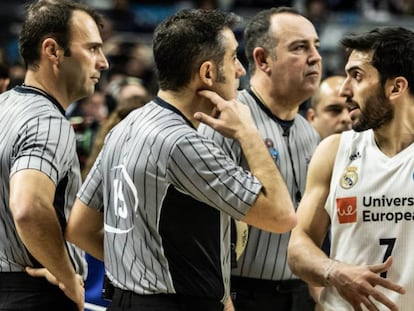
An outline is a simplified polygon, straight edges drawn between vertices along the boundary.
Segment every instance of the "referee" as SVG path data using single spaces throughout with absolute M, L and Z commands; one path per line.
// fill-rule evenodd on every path
M 239 92 L 237 99 L 249 107 L 253 118 L 270 155 L 278 166 L 289 190 L 290 195 L 296 207 L 304 190 L 308 163 L 319 141 L 319 136 L 313 128 L 298 112 L 299 105 L 318 90 L 321 76 L 321 58 L 318 51 L 319 39 L 312 23 L 293 9 L 288 7 L 266 9 L 258 13 L 248 22 L 244 34 L 245 51 L 251 73 L 250 87 Z M 278 234 L 264 231 L 257 228 L 250 228 L 247 245 L 243 254 L 237 262 L 237 267 L 232 270 L 231 285 L 235 308 L 239 311 L 271 311 L 275 310 L 294 311 L 306 311 L 314 309 L 314 304 L 309 294 L 307 285 L 290 271 L 287 261 L 287 249 L 290 233 Z M 214 139 L 237 162 L 247 169 L 251 164 L 245 160 L 246 155 L 238 143 L 219 134 L 208 127 L 201 126 L 199 130 L 203 134 Z
M 102 42 L 98 27 L 101 18 L 88 8 L 72 2 L 39 0 L 30 5 L 20 35 L 20 52 L 27 68 L 24 84 L 0 95 L 0 242 L 0 310 L 83 310 L 84 293 L 82 277 L 86 274 L 82 251 L 64 242 L 63 235 L 66 219 L 80 185 L 79 164 L 76 153 L 74 132 L 65 116 L 65 110 L 71 102 L 92 94 L 100 75 L 100 71 L 107 68 L 108 64 L 101 50 Z M 35 278 L 24 272 L 27 267 L 32 275 L 48 276 L 48 280 L 42 277 Z M 50 284 L 47 280 L 65 286 L 62 292 L 57 285 Z M 43 266 L 55 276 L 55 281 Z
M 109 133 L 101 152 L 79 193 L 67 227 L 67 238 L 96 257 L 105 261 L 106 273 L 115 288 L 109 310 L 209 310 L 222 310 L 229 299 L 230 257 L 230 216 L 265 229 L 280 232 L 290 230 L 297 222 L 286 187 L 253 123 L 248 108 L 234 101 L 241 76 L 246 72 L 236 56 L 237 42 L 231 29 L 237 20 L 235 15 L 213 10 L 183 10 L 165 20 L 155 30 L 153 44 L 160 89 L 156 98 L 143 107 L 132 112 Z M 251 164 L 251 173 L 238 166 L 212 141 L 200 135 L 197 130 L 200 121 L 207 123 L 223 133 L 238 140 Z

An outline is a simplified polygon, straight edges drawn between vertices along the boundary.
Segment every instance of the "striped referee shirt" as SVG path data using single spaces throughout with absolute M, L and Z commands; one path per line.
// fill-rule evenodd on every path
M 179 110 L 157 97 L 143 107 L 132 112 L 108 134 L 103 148 L 78 195 L 81 201 L 91 207 L 103 210 L 105 235 L 104 240 L 106 273 L 116 287 L 140 294 L 173 293 L 204 297 L 224 301 L 229 294 L 230 262 L 230 216 L 239 219 L 245 215 L 261 190 L 262 185 L 256 178 L 235 164 L 214 142 L 201 136 L 193 126 Z
M 69 121 L 65 118 L 63 109 L 55 99 L 37 89 L 24 86 L 19 86 L 0 95 L 0 199 L 0 272 L 23 272 L 26 266 L 40 267 L 39 263 L 31 256 L 17 234 L 9 204 L 9 179 L 16 172 L 27 169 L 32 169 L 40 171 L 45 174 L 52 180 L 56 187 L 54 202 L 55 210 L 63 229 L 80 185 L 79 163 L 76 152 L 75 135 Z M 67 242 L 71 258 L 77 272 L 86 276 L 86 264 L 82 251 Z
M 286 183 L 295 207 L 296 208 L 304 190 L 308 165 L 314 150 L 319 142 L 319 136 L 313 128 L 299 113 L 293 121 L 283 121 L 275 117 L 271 112 L 251 91 L 243 90 L 238 93 L 238 100 L 249 106 L 255 123 L 265 142 L 271 155 L 276 163 Z M 297 278 L 292 273 L 287 263 L 287 249 L 290 233 L 275 234 L 260 230 L 254 227 L 250 227 L 248 240 L 245 251 L 238 261 L 237 268 L 233 269 L 232 274 L 237 276 L 279 281 Z M 248 169 L 247 163 L 241 151 L 240 145 L 235 141 L 224 137 L 207 126 L 201 125 L 198 132 L 214 140 L 239 164 Z

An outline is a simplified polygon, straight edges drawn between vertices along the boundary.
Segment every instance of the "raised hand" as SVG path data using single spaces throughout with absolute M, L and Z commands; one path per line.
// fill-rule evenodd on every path
M 397 311 L 398 307 L 390 299 L 377 289 L 379 286 L 396 292 L 400 294 L 406 293 L 403 287 L 390 281 L 387 279 L 380 276 L 379 274 L 383 272 L 388 271 L 392 264 L 392 259 L 390 256 L 384 263 L 374 265 L 360 266 L 352 265 L 340 262 L 335 263 L 335 264 L 329 275 L 329 284 L 335 287 L 340 295 L 353 306 L 354 310 L 358 311 L 362 311 L 361 303 L 369 310 L 378 310 L 373 301 L 375 300 L 393 311 Z

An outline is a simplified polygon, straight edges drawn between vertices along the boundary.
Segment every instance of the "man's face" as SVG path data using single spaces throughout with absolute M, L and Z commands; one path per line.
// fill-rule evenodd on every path
M 342 84 L 345 79 L 344 77 L 332 77 L 327 79 L 321 84 L 318 95 L 319 101 L 317 106 L 311 109 L 308 113 L 308 119 L 320 135 L 322 139 L 334 133 L 340 133 L 346 130 L 351 130 L 351 120 L 348 108 L 346 104 L 346 98 L 339 96 L 339 91 Z
M 240 80 L 239 82 L 240 77 L 245 75 L 246 71 L 240 62 L 237 57 L 237 51 L 238 43 L 233 33 L 230 29 L 226 29 L 222 31 L 223 40 L 223 44 L 225 48 L 225 52 L 223 62 L 219 68 L 217 68 L 215 90 L 217 93 L 225 99 L 228 100 L 236 98 Z
M 99 81 L 102 70 L 108 69 L 108 63 L 102 51 L 102 40 L 97 26 L 95 22 L 87 13 L 80 11 L 74 11 L 71 23 L 72 27 L 70 45 L 71 55 L 65 57 L 60 67 L 62 74 L 62 78 L 66 86 L 68 95 L 71 100 L 77 100 L 84 97 L 91 96 L 94 92 L 95 86 Z
M 319 39 L 315 29 L 311 22 L 307 19 L 301 16 L 287 13 L 275 14 L 271 19 L 270 34 L 279 39 L 268 57 L 271 67 L 271 75 L 275 91 L 278 96 L 297 96 L 296 101 L 303 101 L 312 96 L 319 87 L 321 76 L 321 57 L 318 51 L 319 47 Z
M 350 110 L 350 114 L 352 121 L 352 128 L 356 131 L 362 131 L 368 129 L 376 129 L 389 122 L 393 119 L 394 111 L 389 99 L 385 96 L 384 89 L 380 83 L 378 71 L 371 64 L 372 56 L 372 52 L 353 51 L 350 55 L 346 67 L 347 77 L 341 89 L 341 95 L 347 97 L 347 104 Z

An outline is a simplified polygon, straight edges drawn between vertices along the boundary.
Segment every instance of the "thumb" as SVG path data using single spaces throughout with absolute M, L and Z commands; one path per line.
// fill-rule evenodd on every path
M 30 276 L 35 277 L 44 277 L 44 274 L 42 270 L 41 271 L 41 267 L 40 269 L 28 267 L 25 268 L 26 274 L 27 272 Z
M 369 270 L 373 272 L 378 274 L 383 272 L 388 271 L 391 266 L 393 261 L 391 256 L 387 258 L 387 259 L 384 263 L 373 265 L 368 266 Z

